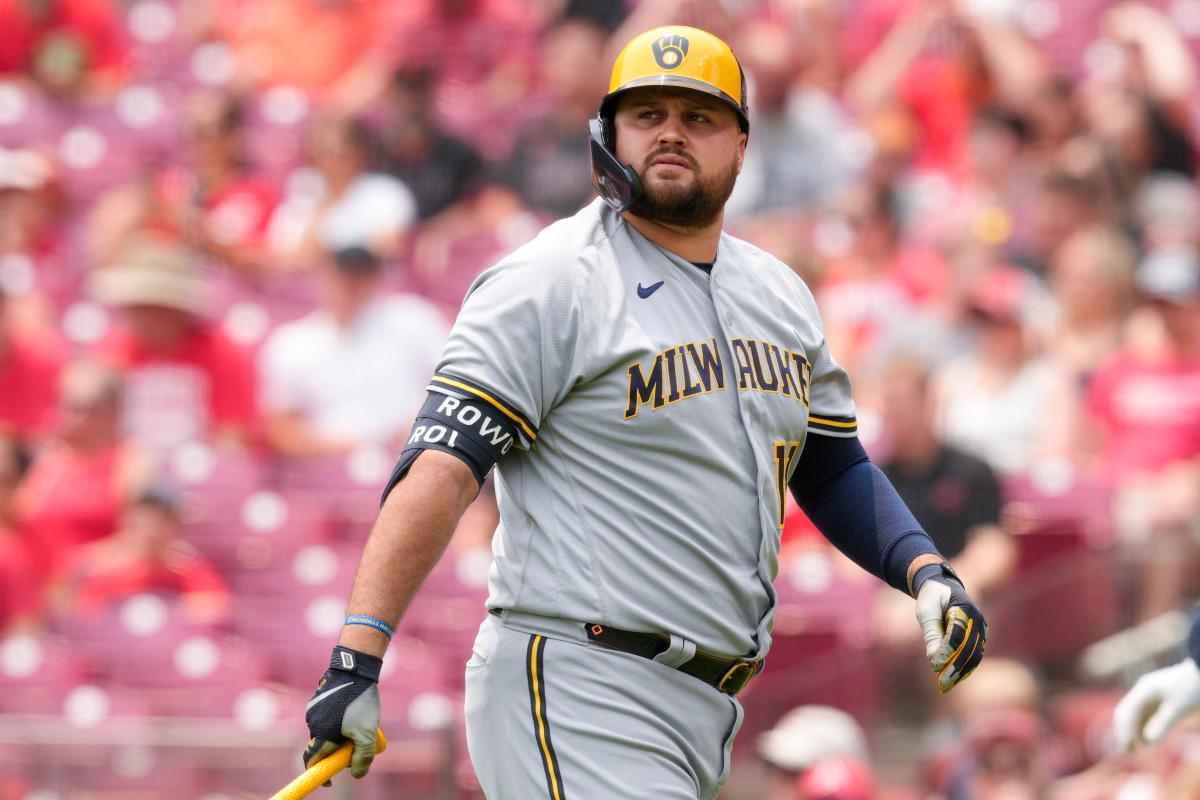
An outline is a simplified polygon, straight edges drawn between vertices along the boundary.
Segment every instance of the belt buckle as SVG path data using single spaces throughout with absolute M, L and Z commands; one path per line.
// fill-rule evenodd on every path
M 742 661 L 734 664 L 721 679 L 716 686 L 717 690 L 728 695 L 735 695 L 742 690 L 752 677 L 757 674 L 760 662 Z

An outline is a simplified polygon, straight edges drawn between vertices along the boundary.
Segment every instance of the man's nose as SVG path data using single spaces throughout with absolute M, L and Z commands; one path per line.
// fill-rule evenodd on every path
M 684 139 L 682 132 L 682 124 L 681 119 L 677 116 L 672 114 L 667 116 L 659 130 L 658 135 L 658 140 L 660 144 L 664 144 L 677 145 L 683 143 Z

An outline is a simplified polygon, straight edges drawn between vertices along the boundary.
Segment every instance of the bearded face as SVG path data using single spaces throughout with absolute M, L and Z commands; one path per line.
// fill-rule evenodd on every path
M 642 218 L 680 229 L 700 229 L 718 221 L 740 172 L 746 139 L 734 110 L 721 99 L 698 91 L 673 87 L 646 87 L 630 91 L 620 99 L 614 119 L 618 159 L 636 169 L 642 184 L 644 194 L 630 207 L 629 212 Z
M 731 194 L 737 179 L 739 164 L 736 158 L 707 174 L 699 171 L 692 158 L 691 175 L 669 179 L 656 174 L 653 160 L 662 154 L 657 153 L 648 158 L 638 173 L 643 185 L 643 193 L 629 210 L 636 215 L 669 226 L 683 228 L 703 228 L 718 218 Z M 689 155 L 681 151 L 667 150 L 667 154 L 689 160 Z

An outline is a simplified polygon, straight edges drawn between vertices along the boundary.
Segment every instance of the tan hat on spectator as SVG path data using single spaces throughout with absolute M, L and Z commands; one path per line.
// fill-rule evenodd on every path
M 139 305 L 167 307 L 198 315 L 204 312 L 207 306 L 206 288 L 197 266 L 186 248 L 162 242 L 142 241 L 128 248 L 113 266 L 101 270 L 94 276 L 93 291 L 99 301 L 110 306 L 125 307 Z
M 866 762 L 869 756 L 866 737 L 856 720 L 848 713 L 832 707 L 816 705 L 799 706 L 787 714 L 769 731 L 762 736 L 758 743 L 759 754 L 769 763 L 782 769 L 799 772 L 825 759 L 844 757 Z

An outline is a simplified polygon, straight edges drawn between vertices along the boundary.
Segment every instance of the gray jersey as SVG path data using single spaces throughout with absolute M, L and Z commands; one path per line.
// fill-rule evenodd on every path
M 711 275 L 651 243 L 598 200 L 571 218 L 557 222 L 479 277 L 468 292 L 430 389 L 483 398 L 519 425 L 521 438 L 497 463 L 497 490 L 501 521 L 494 541 L 489 606 L 634 630 L 678 634 L 707 652 L 729 656 L 765 654 L 769 644 L 786 483 L 809 431 L 838 437 L 857 434 L 847 374 L 830 358 L 812 295 L 801 279 L 774 257 L 738 239 L 723 234 Z

